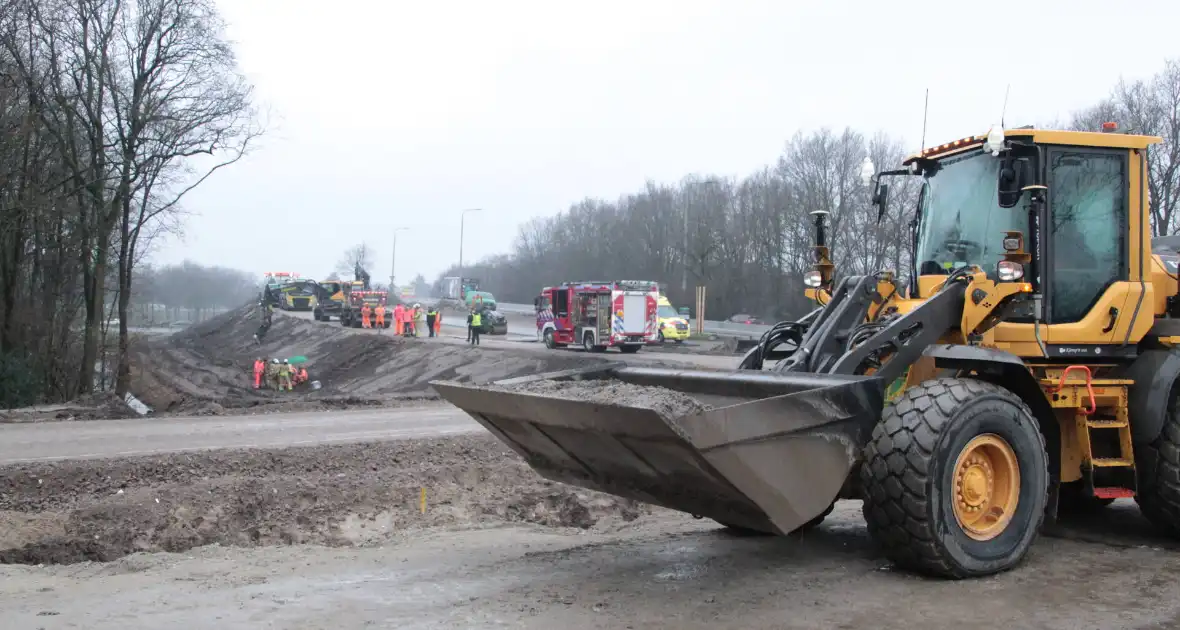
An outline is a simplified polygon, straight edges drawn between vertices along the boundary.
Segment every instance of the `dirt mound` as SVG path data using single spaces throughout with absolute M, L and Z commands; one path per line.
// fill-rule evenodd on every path
M 553 527 L 591 528 L 612 522 L 631 521 L 654 510 L 649 506 L 544 480 L 491 436 L 480 435 L 460 438 L 325 446 L 276 450 L 243 450 L 161 455 L 114 461 L 69 461 L 9 466 L 0 470 L 0 521 L 6 533 L 0 540 L 0 562 L 29 564 L 107 561 L 138 551 L 178 551 L 213 543 L 243 546 L 308 543 L 335 545 L 376 544 L 415 529 L 434 527 L 476 527 L 508 522 L 524 522 Z
M 258 319 L 256 306 L 245 306 L 191 327 L 168 338 L 138 345 L 133 351 L 131 392 L 158 412 L 214 415 L 278 404 L 289 410 L 293 400 L 315 404 L 326 399 L 348 397 L 361 403 L 379 404 L 404 398 L 408 393 L 420 397 L 429 391 L 429 380 L 441 379 L 479 383 L 531 373 L 564 369 L 603 360 L 572 354 L 561 356 L 439 343 L 429 339 L 409 339 L 276 314 L 261 347 L 252 341 Z M 286 358 L 305 355 L 310 379 L 321 382 L 322 388 L 314 392 L 307 384 L 293 394 L 253 389 L 252 365 L 256 358 Z
M 560 381 L 552 380 L 543 380 L 496 387 L 509 391 L 534 393 L 547 396 L 653 409 L 666 417 L 673 418 L 700 412 L 712 408 L 690 395 L 667 388 L 655 386 L 643 386 L 619 381 L 605 380 Z

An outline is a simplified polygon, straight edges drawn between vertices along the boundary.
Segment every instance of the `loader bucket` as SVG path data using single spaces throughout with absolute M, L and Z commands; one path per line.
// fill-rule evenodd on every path
M 880 378 L 737 370 L 724 372 L 609 366 L 556 372 L 506 380 L 483 386 L 442 381 L 431 383 L 440 396 L 465 411 L 525 459 L 530 466 L 546 478 L 713 519 L 721 523 L 785 535 L 822 513 L 837 498 L 880 414 L 883 402 Z M 653 391 L 634 386 L 658 386 L 687 394 L 697 407 L 678 415 L 673 405 L 653 405 L 642 396 Z

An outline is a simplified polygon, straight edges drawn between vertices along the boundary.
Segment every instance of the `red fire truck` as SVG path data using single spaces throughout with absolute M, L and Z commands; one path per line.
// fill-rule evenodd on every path
M 636 352 L 646 344 L 658 342 L 658 311 L 659 285 L 653 281 L 620 280 L 571 282 L 543 289 L 535 301 L 537 333 L 549 348 L 557 348 L 579 343 L 586 351 L 601 352 L 614 345 L 627 354 Z

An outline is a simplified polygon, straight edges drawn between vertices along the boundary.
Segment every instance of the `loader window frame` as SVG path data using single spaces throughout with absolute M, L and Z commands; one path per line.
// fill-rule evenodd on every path
M 1048 188 L 1046 218 L 1040 226 L 1050 273 L 1045 274 L 1046 289 L 1047 324 L 1077 323 L 1091 312 L 1097 302 L 1113 283 L 1129 280 L 1129 265 L 1127 237 L 1129 229 L 1129 156 L 1126 149 L 1115 149 L 1061 145 L 1047 147 L 1044 172 Z M 1058 209 L 1068 206 L 1072 212 L 1083 203 L 1078 194 L 1060 192 L 1059 183 L 1063 186 L 1067 175 L 1057 169 L 1078 168 L 1094 168 L 1090 165 L 1063 162 L 1066 157 L 1085 161 L 1111 160 L 1119 171 L 1112 196 L 1114 220 L 1110 225 L 1114 234 L 1104 235 L 1095 234 L 1101 228 L 1102 216 L 1093 214 L 1079 219 L 1058 217 Z M 1098 265 L 1093 274 L 1064 274 L 1057 271 L 1077 262 L 1079 258 L 1096 260 Z M 1078 252 L 1093 252 L 1095 246 L 1104 250 L 1113 245 L 1113 261 L 1106 262 L 1106 268 L 1102 270 L 1104 256 L 1085 255 Z M 1078 291 L 1078 282 L 1088 285 Z

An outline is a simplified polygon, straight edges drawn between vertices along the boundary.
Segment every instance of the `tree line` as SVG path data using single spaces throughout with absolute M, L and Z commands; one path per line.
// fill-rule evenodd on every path
M 129 383 L 127 316 L 138 268 L 155 238 L 180 228 L 183 196 L 215 172 L 242 157 L 259 133 L 250 86 L 239 71 L 213 0 L 0 0 L 0 371 L 27 375 L 24 398 L 65 399 L 93 390 L 105 319 L 118 319 L 116 389 L 124 393 Z
M 475 277 L 501 301 L 530 303 L 542 286 L 578 279 L 656 279 L 674 304 L 693 307 L 696 285 L 707 286 L 706 317 L 722 319 L 741 312 L 772 320 L 795 318 L 813 307 L 803 296 L 802 276 L 813 265 L 814 211 L 828 211 L 828 242 L 838 274 L 862 274 L 890 268 L 907 278 L 918 188 L 915 178 L 893 178 L 886 212 L 880 221 L 860 172 L 866 155 L 879 170 L 896 168 L 913 147 L 882 133 L 870 135 L 851 129 L 821 129 L 792 136 L 775 162 L 742 178 L 692 174 L 670 185 L 648 181 L 643 189 L 611 200 L 585 198 L 555 216 L 534 219 L 521 226 L 509 252 L 466 265 L 462 272 L 454 265 L 439 276 Z M 1107 96 L 1064 123 L 1043 126 L 1099 130 L 1103 121 L 1117 121 L 1121 131 L 1162 136 L 1165 142 L 1148 150 L 1153 233 L 1171 234 L 1180 228 L 1176 212 L 1180 198 L 1180 60 L 1167 60 L 1162 70 L 1148 80 L 1120 81 Z

